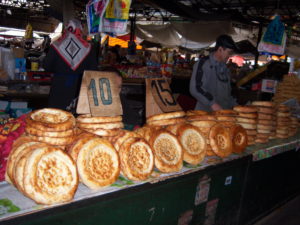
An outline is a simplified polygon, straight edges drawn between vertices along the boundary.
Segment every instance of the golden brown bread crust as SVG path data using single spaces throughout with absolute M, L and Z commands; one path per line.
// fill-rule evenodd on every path
M 217 115 L 216 118 L 218 121 L 224 121 L 235 122 L 236 120 L 236 118 L 232 116 L 223 116 Z
M 258 115 L 256 114 L 258 113 L 239 113 L 238 116 L 244 118 L 256 119 Z
M 183 117 L 185 116 L 185 112 L 183 111 L 177 111 L 175 112 L 171 112 L 158 114 L 147 117 L 146 122 L 147 120 L 147 123 L 158 120 L 163 120 L 177 118 Z
M 274 130 L 275 126 L 270 125 L 266 125 L 258 124 L 257 127 L 257 129 L 266 130 Z
M 74 139 L 74 136 L 60 137 L 47 137 L 41 136 L 27 135 L 31 138 L 36 141 L 43 142 L 52 145 L 60 145 L 60 146 L 64 145 L 68 145 L 72 143 Z
M 253 100 L 252 105 L 258 106 L 269 107 L 274 107 L 275 106 L 274 102 L 268 101 L 254 101 Z
M 273 114 L 275 113 L 275 108 L 271 107 L 264 107 L 260 106 L 262 107 L 257 107 L 258 113 Z
M 255 141 L 255 143 L 259 143 L 264 144 L 262 143 L 266 143 L 270 140 L 267 138 L 256 138 Z
M 255 119 L 246 118 L 240 117 L 236 117 L 237 122 L 246 123 L 252 124 L 256 124 L 257 122 L 257 120 Z
M 184 161 L 193 165 L 196 165 L 203 161 L 204 158 L 206 154 L 207 144 L 205 135 L 196 127 L 192 125 L 184 125 L 179 127 L 178 132 L 178 140 L 180 141 L 181 145 L 183 148 L 183 159 Z
M 192 121 L 203 121 L 201 120 L 205 121 L 203 120 L 207 121 L 205 120 L 210 121 L 215 121 L 216 119 L 216 117 L 212 115 L 192 115 L 194 116 L 190 116 L 186 117 L 186 120 L 191 122 Z
M 39 130 L 35 128 L 30 126 L 26 126 L 25 131 L 27 134 L 37 136 L 55 137 L 67 137 L 71 136 L 75 134 L 75 129 L 71 129 L 63 131 L 45 131 Z
M 232 153 L 232 143 L 230 134 L 228 128 L 227 128 L 220 124 L 215 124 L 211 129 L 209 135 L 209 142 L 212 148 L 212 149 L 216 154 L 217 155 L 222 158 L 226 157 Z
M 23 180 L 24 190 L 25 194 L 34 200 L 37 204 L 51 204 L 67 202 L 72 200 L 78 185 L 78 176 L 75 164 L 71 157 L 60 149 L 50 146 L 37 148 L 30 152 L 27 158 L 24 170 L 24 176 Z
M 260 113 L 258 113 L 258 119 L 261 120 L 273 120 L 275 118 L 274 115 L 270 114 Z
M 253 113 L 257 112 L 257 108 L 254 106 L 235 106 L 233 109 L 233 110 L 238 112 L 239 113 Z
M 266 120 L 261 119 L 257 120 L 257 122 L 258 126 L 259 124 L 264 125 L 274 125 L 277 123 L 275 121 L 271 120 Z
M 251 135 L 256 135 L 257 133 L 256 129 L 253 130 L 245 129 L 248 136 Z
M 206 155 L 209 156 L 217 156 L 213 150 L 212 149 L 210 145 L 208 143 L 207 148 Z
M 222 110 L 214 111 L 213 114 L 216 115 L 225 115 L 230 116 L 228 115 L 234 116 L 238 114 L 237 112 L 233 110 L 224 109 Z
M 161 128 L 156 127 L 146 126 L 139 128 L 134 131 L 136 133 L 142 137 L 147 141 L 149 142 L 151 136 L 153 132 L 160 129 Z
M 152 126 L 157 126 L 161 127 L 165 126 L 172 125 L 180 123 L 184 123 L 186 122 L 185 118 L 173 118 L 169 119 L 165 119 L 159 120 L 147 121 L 147 125 Z
M 95 137 L 84 144 L 80 150 L 76 161 L 77 165 L 78 172 L 82 183 L 92 189 L 100 189 L 113 183 L 117 180 L 120 172 L 120 164 L 119 157 L 115 149 L 111 143 L 107 140 L 103 138 Z
M 256 129 L 257 127 L 257 125 L 252 123 L 253 124 L 247 123 L 238 122 L 237 124 L 240 124 L 243 128 L 248 129 L 252 130 L 250 129 Z
M 100 128 L 96 129 L 80 128 L 84 131 L 98 136 L 105 136 L 105 137 L 109 136 L 113 136 L 117 135 L 120 131 L 120 129 L 104 129 Z
M 209 113 L 205 111 L 201 110 L 190 110 L 186 112 L 186 116 L 199 115 L 208 115 Z
M 276 115 L 278 117 L 290 117 L 291 115 L 291 113 L 289 112 L 277 112 Z
M 176 136 L 164 129 L 160 129 L 160 130 L 155 131 L 151 137 L 149 142 L 152 149 L 154 153 L 155 159 L 155 164 L 156 168 L 160 170 L 162 172 L 168 173 L 169 172 L 175 172 L 180 171 L 183 165 L 183 152 L 182 147 Z
M 27 127 L 28 126 L 30 126 L 43 131 L 63 131 L 71 129 L 75 126 L 75 120 L 74 116 L 70 113 L 59 109 L 49 108 L 45 108 L 33 111 L 27 115 L 26 120 Z
M 202 120 L 204 121 L 193 121 L 189 123 L 197 127 L 202 128 L 208 127 L 209 128 L 213 126 L 218 122 L 216 121 L 206 121 Z
M 91 114 L 87 114 L 85 115 L 81 115 L 76 118 L 76 120 L 80 123 L 104 123 L 121 122 L 122 120 L 122 116 L 106 117 L 99 116 L 97 117 L 92 117 Z
M 120 148 L 125 140 L 129 138 L 141 138 L 141 137 L 138 133 L 131 131 L 124 130 L 123 135 L 120 135 L 118 138 L 113 144 L 116 150 L 119 151 Z
M 232 139 L 232 146 L 233 144 L 232 151 L 235 153 L 242 153 L 245 149 L 248 144 L 248 136 L 246 130 L 240 125 L 236 124 L 236 125 L 229 127 L 230 132 Z
M 143 138 L 131 137 L 125 140 L 121 146 L 118 153 L 120 158 L 120 162 L 122 174 L 126 177 L 131 180 L 138 181 L 146 180 L 151 174 L 153 170 L 154 166 L 154 156 L 151 148 L 149 144 Z
M 117 129 L 123 128 L 124 126 L 123 122 L 109 122 L 107 123 L 78 123 L 78 127 L 80 128 L 87 129 Z

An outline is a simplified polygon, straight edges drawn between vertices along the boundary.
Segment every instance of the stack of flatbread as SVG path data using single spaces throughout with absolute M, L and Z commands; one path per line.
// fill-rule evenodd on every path
M 103 138 L 97 136 L 90 133 L 83 133 L 78 136 L 73 143 L 68 149 L 68 154 L 72 157 L 76 164 L 80 179 L 81 182 L 87 186 L 92 189 L 100 189 L 113 183 L 117 180 L 120 172 L 120 163 L 118 154 L 115 149 L 113 145 L 107 140 Z
M 276 137 L 279 138 L 287 138 L 296 134 L 298 129 L 298 119 L 295 117 L 291 116 L 290 107 L 282 104 L 277 106 L 277 110 L 276 115 L 277 116 L 276 121 Z
M 163 128 L 164 127 L 176 125 L 174 126 L 178 126 L 184 123 L 185 123 L 185 112 L 183 111 L 176 111 L 178 112 L 173 112 L 158 114 L 151 116 L 146 119 L 146 124 L 147 126 Z
M 113 136 L 117 135 L 120 131 L 120 129 L 124 127 L 124 125 L 122 121 L 122 116 L 107 117 L 101 116 L 94 117 L 89 114 L 85 114 L 87 115 L 81 115 L 76 118 L 78 128 L 83 131 L 91 133 L 100 136 L 104 137 Z
M 74 116 L 70 113 L 59 109 L 49 108 L 44 108 L 42 109 L 36 110 L 28 114 L 26 118 L 26 126 L 25 130 L 27 135 L 31 137 L 33 140 L 42 142 L 57 146 L 64 148 L 73 142 L 73 139 L 76 132 L 75 127 L 75 120 Z
M 235 106 L 233 109 L 239 114 L 236 116 L 236 120 L 238 124 L 239 124 L 246 130 L 248 138 L 248 145 L 252 145 L 255 144 L 256 137 L 257 133 L 257 116 L 258 118 L 257 112 L 257 108 L 253 106 Z
M 279 104 L 289 99 L 294 98 L 298 100 L 299 103 L 300 101 L 300 80 L 297 76 L 292 74 L 293 75 L 284 75 L 282 82 L 281 82 L 277 85 L 276 92 L 272 100 L 276 103 L 274 104 Z
M 275 111 L 275 106 L 273 102 L 269 101 L 253 101 L 251 104 L 257 108 L 258 119 L 257 122 L 257 135 L 255 141 L 257 143 L 267 143 L 270 139 L 274 139 L 276 134 L 275 132 L 276 126 L 275 118 L 276 120 Z
M 6 170 L 6 180 L 11 183 L 21 192 L 26 196 L 32 199 L 39 204 L 52 204 L 66 202 L 72 200 L 78 185 L 78 176 L 76 166 L 74 162 L 69 155 L 60 148 L 36 141 L 29 137 L 24 136 L 19 138 L 14 142 L 12 150 L 10 153 Z

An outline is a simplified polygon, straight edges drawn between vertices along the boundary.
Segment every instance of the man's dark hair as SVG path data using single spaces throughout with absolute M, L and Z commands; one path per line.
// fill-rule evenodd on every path
M 220 47 L 227 48 L 234 50 L 236 53 L 238 50 L 238 49 L 236 45 L 231 36 L 227 35 L 223 34 L 225 35 L 220 35 L 216 40 L 215 50 L 216 50 Z

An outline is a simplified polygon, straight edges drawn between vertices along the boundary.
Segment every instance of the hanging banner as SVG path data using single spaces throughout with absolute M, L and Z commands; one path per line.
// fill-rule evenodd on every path
M 132 0 L 110 0 L 108 5 L 107 6 L 103 20 L 102 28 L 101 31 L 104 32 L 109 33 L 120 34 L 125 33 L 127 25 L 127 21 L 129 17 L 129 12 L 131 1 Z
M 280 21 L 280 17 L 279 16 L 275 16 L 275 17 L 269 25 L 264 33 L 258 46 L 258 51 L 261 52 L 267 52 L 273 54 L 279 55 L 283 55 L 285 50 L 286 44 L 286 36 L 284 24 Z
M 87 22 L 88 26 L 88 30 L 89 34 L 95 34 L 101 32 L 102 28 L 103 16 L 108 5 L 109 1 L 110 0 L 92 0 L 94 1 L 89 1 L 87 5 L 86 6 Z

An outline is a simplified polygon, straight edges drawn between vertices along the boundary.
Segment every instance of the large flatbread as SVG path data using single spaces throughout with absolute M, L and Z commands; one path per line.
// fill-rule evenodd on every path
M 23 180 L 24 190 L 27 196 L 34 200 L 37 204 L 51 204 L 67 202 L 72 200 L 78 185 L 78 176 L 75 164 L 71 157 L 59 148 L 48 146 L 44 146 L 46 147 L 35 148 L 27 158 L 26 163 L 24 170 L 24 176 Z
M 85 185 L 92 189 L 100 189 L 113 183 L 117 180 L 120 172 L 120 166 L 118 154 L 113 146 L 109 141 L 99 137 L 95 137 L 83 145 L 79 152 L 77 159 L 77 166 L 80 179 Z
M 178 128 L 178 139 L 180 142 L 183 148 L 183 160 L 188 163 L 195 165 L 199 164 L 204 158 L 206 154 L 207 144 L 205 135 L 196 127 L 192 125 L 184 125 Z
M 232 142 L 230 133 L 228 129 L 224 126 L 220 124 L 216 124 L 210 129 L 209 138 L 209 142 L 212 148 L 212 149 L 216 154 L 217 155 L 222 158 L 226 157 L 232 153 Z
M 180 171 L 182 167 L 183 163 L 183 152 L 182 147 L 175 135 L 174 135 L 166 130 L 164 129 L 160 129 L 162 130 L 155 131 L 153 135 L 151 136 L 150 140 L 150 144 L 154 153 L 155 159 L 155 164 L 156 168 L 165 173 L 172 172 Z
M 119 152 L 121 167 L 122 174 L 130 180 L 139 181 L 147 179 L 151 174 L 153 170 L 154 164 L 154 156 L 151 147 L 143 138 L 131 137 L 125 140 L 120 147 Z

